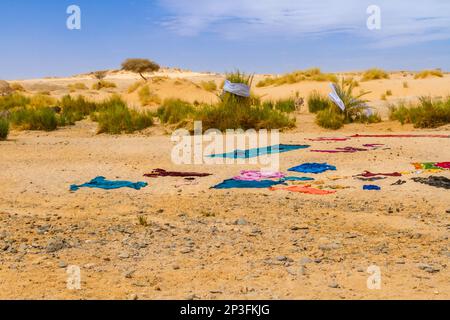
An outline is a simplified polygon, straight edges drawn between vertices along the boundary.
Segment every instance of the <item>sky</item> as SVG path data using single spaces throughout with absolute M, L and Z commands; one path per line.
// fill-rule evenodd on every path
M 415 70 L 439 68 L 450 72 L 450 0 L 340 0 L 86 0 L 1 0 L 0 5 L 0 79 L 21 79 L 51 76 L 66 76 L 103 69 L 118 69 L 125 58 L 149 58 L 163 66 L 202 71 L 226 72 L 237 69 L 253 73 L 281 73 L 318 66 L 328 72 L 363 70 L 374 67 L 396 70 Z M 71 5 L 77 5 L 81 12 L 81 30 L 70 30 L 65 23 L 70 16 L 66 9 Z M 367 11 L 373 4 L 379 8 L 380 28 L 371 30 L 367 26 L 367 20 L 372 19 L 374 11 Z

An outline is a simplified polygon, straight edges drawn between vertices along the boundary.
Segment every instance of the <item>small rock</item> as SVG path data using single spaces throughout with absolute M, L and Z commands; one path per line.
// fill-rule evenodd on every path
M 245 219 L 241 218 L 237 220 L 236 220 L 234 224 L 237 225 L 247 225 L 248 223 Z
M 332 282 L 328 285 L 330 288 L 334 288 L 335 289 L 340 288 L 339 284 L 334 281 Z
M 49 240 L 47 244 L 46 250 L 48 253 L 52 253 L 60 250 L 64 248 L 65 246 L 65 245 L 64 241 L 60 238 L 53 238 Z
M 58 267 L 61 268 L 66 268 L 68 265 L 66 262 L 62 261 L 61 260 L 58 264 Z
M 329 244 L 325 244 L 319 245 L 319 249 L 323 251 L 327 251 L 339 249 L 341 246 L 339 244 L 335 243 L 331 243 Z
M 278 261 L 286 261 L 289 259 L 285 256 L 277 256 L 276 259 Z
M 193 250 L 190 248 L 185 248 L 181 250 L 180 249 L 180 253 L 185 254 L 191 253 Z
M 132 278 L 132 277 L 135 272 L 135 270 L 131 270 L 124 272 L 123 276 L 128 279 Z
M 126 252 L 122 252 L 117 256 L 121 259 L 127 259 L 129 258 L 129 254 Z
M 308 264 L 313 262 L 313 260 L 308 257 L 302 257 L 300 260 L 300 264 L 303 265 Z
M 180 269 L 179 265 L 176 264 L 171 267 L 175 270 L 179 270 Z
M 419 269 L 425 271 L 429 273 L 435 273 L 440 271 L 440 267 L 439 269 L 438 267 L 423 263 L 419 263 L 417 266 Z

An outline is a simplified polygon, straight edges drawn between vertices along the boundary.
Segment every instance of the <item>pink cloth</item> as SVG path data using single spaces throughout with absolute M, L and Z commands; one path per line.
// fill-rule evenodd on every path
M 259 181 L 265 179 L 280 179 L 285 177 L 284 173 L 278 172 L 265 171 L 249 170 L 245 170 L 241 171 L 240 176 L 237 176 L 233 178 L 234 180 L 249 181 Z
M 314 141 L 346 141 L 350 139 L 348 138 L 335 138 L 319 137 L 321 138 L 309 139 L 307 140 Z

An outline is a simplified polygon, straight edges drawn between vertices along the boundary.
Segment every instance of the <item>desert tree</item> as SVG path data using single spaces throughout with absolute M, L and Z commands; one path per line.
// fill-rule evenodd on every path
M 125 60 L 122 64 L 122 70 L 130 71 L 133 72 L 137 73 L 147 82 L 147 78 L 143 75 L 143 73 L 148 72 L 152 72 L 160 70 L 160 66 L 156 63 L 147 59 L 143 59 L 133 58 L 134 59 L 129 59 Z

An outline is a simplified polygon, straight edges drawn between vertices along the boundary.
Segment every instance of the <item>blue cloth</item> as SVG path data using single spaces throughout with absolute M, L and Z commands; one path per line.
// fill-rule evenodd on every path
M 326 171 L 331 170 L 335 171 L 337 167 L 330 165 L 326 163 L 306 163 L 289 169 L 287 170 L 290 171 L 305 173 L 310 173 L 317 174 L 322 173 Z
M 149 185 L 145 182 L 141 182 L 119 181 L 110 181 L 103 177 L 100 176 L 95 178 L 89 182 L 81 185 L 71 185 L 70 188 L 71 191 L 76 191 L 83 187 L 94 188 L 98 188 L 108 190 L 122 188 L 126 187 L 136 189 L 134 190 L 138 190 Z
M 373 190 L 381 190 L 381 187 L 374 185 L 364 185 L 363 188 L 363 190 L 370 190 L 368 191 Z
M 247 159 L 269 154 L 282 153 L 300 149 L 305 149 L 311 147 L 308 145 L 289 145 L 281 144 L 277 145 L 265 147 L 246 150 L 236 150 L 232 152 L 228 153 L 212 155 L 208 157 L 215 158 L 224 158 L 243 159 Z
M 282 180 L 276 181 L 269 180 L 253 181 L 244 181 L 240 180 L 228 179 L 217 185 L 212 187 L 212 188 L 217 189 L 221 189 L 242 188 L 267 188 L 271 187 L 275 185 L 284 184 Z
M 245 97 L 250 97 L 250 88 L 248 85 L 241 83 L 233 83 L 228 80 L 225 80 L 223 88 L 224 91 L 229 92 L 238 96 Z
M 310 181 L 315 180 L 314 178 L 306 177 L 295 177 L 289 176 L 291 177 L 285 177 L 280 180 L 287 181 Z

